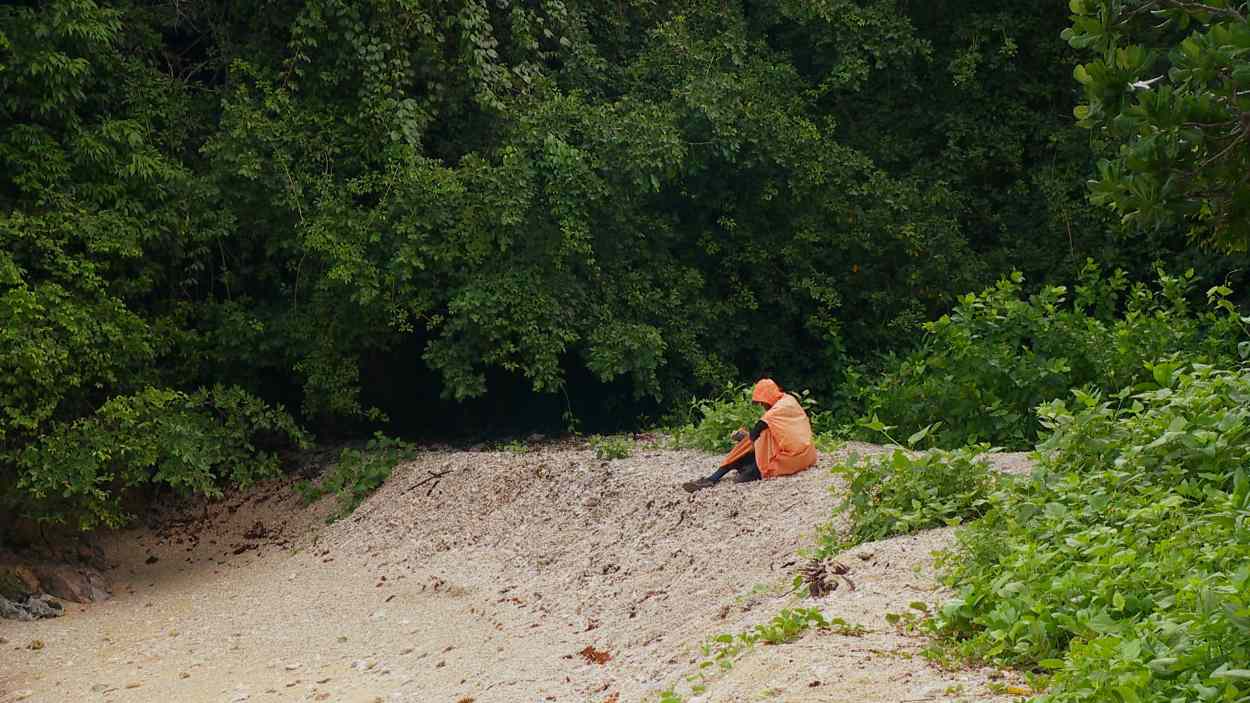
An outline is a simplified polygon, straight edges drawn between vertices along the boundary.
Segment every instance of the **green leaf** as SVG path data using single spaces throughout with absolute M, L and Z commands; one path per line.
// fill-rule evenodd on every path
M 1250 680 L 1250 669 L 1230 669 L 1211 673 L 1211 678 L 1218 679 L 1227 679 Z
M 908 437 L 907 442 L 908 446 L 914 447 L 921 441 L 927 437 L 933 425 L 926 425 L 926 426 L 915 432 Z

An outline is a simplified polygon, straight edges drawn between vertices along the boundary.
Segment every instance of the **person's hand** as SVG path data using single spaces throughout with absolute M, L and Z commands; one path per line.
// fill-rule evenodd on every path
M 735 442 L 739 442 L 743 440 L 747 435 L 745 431 L 739 430 L 734 433 L 731 437 Z

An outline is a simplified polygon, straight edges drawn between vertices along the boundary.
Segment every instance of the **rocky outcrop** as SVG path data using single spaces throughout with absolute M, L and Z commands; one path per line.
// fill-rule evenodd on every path
M 56 617 L 62 614 L 63 609 L 60 603 L 52 596 L 40 593 L 41 584 L 38 578 L 30 568 L 20 565 L 0 566 L 0 618 L 28 621 L 39 618 Z
M 111 595 L 108 582 L 100 573 L 89 567 L 62 565 L 37 566 L 34 572 L 43 591 L 62 600 L 80 603 L 96 602 L 109 599 Z
M 85 603 L 105 600 L 111 597 L 109 584 L 99 571 L 87 565 L 74 565 L 62 563 L 44 563 L 31 566 L 15 563 L 6 564 L 0 561 L 0 618 L 26 620 L 61 616 L 64 608 L 59 601 Z

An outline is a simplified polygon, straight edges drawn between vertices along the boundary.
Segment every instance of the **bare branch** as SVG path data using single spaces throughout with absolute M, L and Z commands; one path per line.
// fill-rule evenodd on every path
M 1247 135 L 1247 131 L 1241 131 L 1239 135 L 1231 143 L 1218 153 L 1206 160 L 1199 166 L 1199 170 L 1206 167 L 1222 158 L 1234 148 L 1244 141 Z
M 1218 7 L 1201 2 L 1190 0 L 1155 0 L 1155 3 L 1167 7 L 1194 12 L 1204 12 L 1216 16 L 1223 16 L 1230 17 L 1244 23 L 1246 19 L 1242 13 L 1232 7 Z

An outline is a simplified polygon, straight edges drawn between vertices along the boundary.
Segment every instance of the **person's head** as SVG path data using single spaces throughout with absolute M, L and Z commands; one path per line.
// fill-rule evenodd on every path
M 769 408 L 782 398 L 783 393 L 779 385 L 769 378 L 763 378 L 756 383 L 752 394 L 752 401 L 766 408 Z

